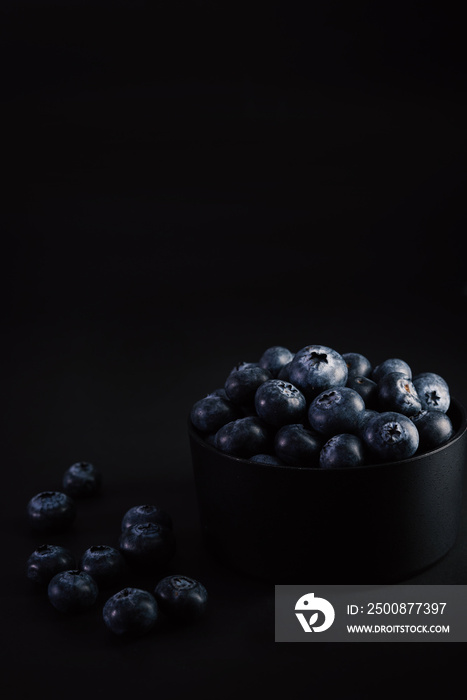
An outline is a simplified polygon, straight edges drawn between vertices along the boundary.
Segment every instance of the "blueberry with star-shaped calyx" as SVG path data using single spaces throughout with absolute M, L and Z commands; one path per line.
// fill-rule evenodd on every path
M 430 372 L 424 372 L 416 375 L 412 380 L 420 399 L 421 404 L 423 409 L 440 411 L 445 413 L 448 409 L 450 405 L 450 392 L 449 387 L 445 379 L 436 373 Z
M 345 385 L 348 377 L 348 367 L 342 355 L 335 350 L 327 346 L 314 344 L 303 347 L 294 356 L 288 367 L 289 381 L 304 393 L 309 401 L 327 388 Z
M 396 461 L 406 459 L 414 455 L 419 445 L 419 433 L 413 421 L 406 415 L 393 411 L 384 411 L 369 419 L 362 432 L 362 437 L 371 458 L 377 462 Z
M 255 407 L 257 415 L 267 423 L 276 427 L 280 427 L 288 423 L 295 423 L 302 422 L 306 414 L 306 399 L 302 392 L 292 384 L 279 379 L 272 379 L 263 383 L 257 390 L 255 396 Z
M 321 392 L 310 404 L 308 410 L 308 419 L 312 428 L 322 435 L 329 437 L 338 433 L 356 432 L 358 427 L 360 414 L 365 408 L 365 404 L 363 399 L 358 392 L 348 387 L 340 386 L 336 386 Z

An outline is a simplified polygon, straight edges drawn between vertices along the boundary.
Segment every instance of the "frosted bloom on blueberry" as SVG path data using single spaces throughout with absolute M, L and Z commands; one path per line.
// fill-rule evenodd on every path
M 228 398 L 216 393 L 212 393 L 196 401 L 191 410 L 191 422 L 200 432 L 209 433 L 215 432 L 221 427 L 232 420 L 240 417 L 239 409 Z
M 333 436 L 325 443 L 321 449 L 319 461 L 321 468 L 340 468 L 360 466 L 364 463 L 364 445 L 362 440 L 356 435 L 348 433 L 340 433 Z
M 336 386 L 328 389 L 322 392 L 310 403 L 308 411 L 308 419 L 311 427 L 319 433 L 329 437 L 338 433 L 349 432 L 355 432 L 358 426 L 361 412 L 365 409 L 365 402 L 359 393 L 349 387 Z
M 53 606 L 59 611 L 64 613 L 79 612 L 88 609 L 94 605 L 98 596 L 98 587 L 95 581 L 90 575 L 85 572 L 77 570 L 67 570 L 56 574 L 51 580 L 48 585 L 48 597 Z
M 373 458 L 381 462 L 402 460 L 413 456 L 419 447 L 419 433 L 413 421 L 407 415 L 392 411 L 378 413 L 366 423 L 363 433 L 363 440 Z
M 263 383 L 257 390 L 255 396 L 255 408 L 258 416 L 267 423 L 277 427 L 290 423 L 302 422 L 306 415 L 306 401 L 305 397 L 300 390 L 290 383 L 279 379 L 272 379 Z
M 114 634 L 124 636 L 138 636 L 149 632 L 155 625 L 159 616 L 159 606 L 154 596 L 149 592 L 138 588 L 128 587 L 121 590 L 109 598 L 103 606 L 103 621 L 107 628 Z
M 450 419 L 447 414 L 436 410 L 422 410 L 411 418 L 418 430 L 420 439 L 419 450 L 426 451 L 433 449 L 445 444 L 452 437 L 454 430 Z
M 289 381 L 300 389 L 309 400 L 327 388 L 345 385 L 348 377 L 348 370 L 346 362 L 340 354 L 332 348 L 321 345 L 307 345 L 296 353 L 288 368 Z
M 348 368 L 348 375 L 349 377 L 357 375 L 360 376 L 370 377 L 372 370 L 372 365 L 368 358 L 360 353 L 354 352 L 348 352 L 341 354 L 346 363 Z
M 259 365 L 264 368 L 270 371 L 273 377 L 277 377 L 281 369 L 289 363 L 293 359 L 294 355 L 289 349 L 282 346 L 273 346 L 266 349 L 259 360 Z
M 102 473 L 92 463 L 80 461 L 73 464 L 67 469 L 63 477 L 63 490 L 70 496 L 77 498 L 98 494 L 101 490 L 102 484 Z
M 58 491 L 44 491 L 37 494 L 28 502 L 27 509 L 27 513 L 30 524 L 33 529 L 43 531 L 53 531 L 57 532 L 69 528 L 75 519 L 76 515 L 76 508 L 73 499 L 66 494 Z
M 437 374 L 432 372 L 425 372 L 416 375 L 412 381 L 417 391 L 423 409 L 430 410 L 440 411 L 445 413 L 448 409 L 450 405 L 450 391 L 447 383 L 444 378 Z
M 408 416 L 414 415 L 422 409 L 422 405 L 416 388 L 411 380 L 403 372 L 391 372 L 382 376 L 378 383 L 377 387 L 378 400 L 380 409 L 384 411 L 388 410 L 397 411 Z
M 402 372 L 408 379 L 412 379 L 412 370 L 408 363 L 402 359 L 398 358 L 388 358 L 372 369 L 371 378 L 378 383 L 383 376 L 392 372 Z

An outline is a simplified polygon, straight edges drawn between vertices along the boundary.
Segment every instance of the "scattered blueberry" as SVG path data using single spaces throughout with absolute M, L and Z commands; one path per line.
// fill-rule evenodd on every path
M 61 612 L 80 612 L 93 606 L 97 600 L 98 594 L 98 587 L 96 582 L 90 575 L 85 572 L 77 570 L 67 570 L 58 573 L 51 579 L 48 585 L 48 597 L 53 606 Z
M 76 564 L 75 557 L 71 551 L 65 547 L 53 544 L 42 544 L 36 548 L 29 557 L 27 561 L 27 578 L 37 584 L 41 585 L 48 584 L 53 577 L 59 572 L 75 568 Z
M 137 524 L 142 524 L 148 522 L 159 524 L 173 530 L 173 523 L 172 518 L 169 513 L 158 506 L 153 504 L 142 504 L 140 505 L 134 506 L 127 510 L 124 515 L 121 522 L 121 530 L 123 531 Z
M 419 396 L 422 408 L 426 410 L 431 410 L 440 411 L 445 413 L 449 408 L 450 404 L 450 391 L 447 383 L 444 378 L 437 374 L 432 372 L 425 372 L 416 375 L 413 379 L 413 383 Z
M 226 424 L 216 433 L 216 447 L 223 452 L 242 458 L 248 458 L 258 453 L 264 452 L 268 452 L 272 442 L 272 437 L 271 428 L 264 423 L 259 417 L 253 416 L 247 416 Z
M 126 563 L 122 554 L 119 550 L 107 545 L 93 545 L 84 552 L 81 558 L 79 569 L 91 575 L 101 589 L 107 587 L 118 581 L 125 571 Z
M 365 408 L 364 400 L 358 392 L 346 386 L 336 386 L 322 392 L 310 403 L 308 411 L 308 419 L 311 427 L 319 433 L 327 437 L 340 433 L 347 432 L 354 432 L 357 428 L 360 414 Z
M 273 346 L 266 349 L 259 360 L 259 365 L 271 372 L 272 377 L 277 378 L 280 371 L 286 365 L 293 359 L 294 355 L 289 349 L 282 346 Z
M 319 466 L 319 455 L 322 444 L 322 438 L 313 430 L 304 426 L 303 424 L 289 424 L 279 428 L 276 434 L 274 444 L 275 452 L 284 464 L 292 466 L 309 468 Z
M 291 362 L 288 371 L 290 380 L 293 385 L 300 389 L 307 399 L 313 398 L 327 388 L 345 385 L 348 375 L 347 365 L 341 354 L 331 348 L 321 345 L 308 345 L 298 351 Z
M 382 376 L 377 385 L 378 401 L 380 410 L 385 411 L 395 411 L 408 416 L 414 415 L 420 411 L 422 407 L 417 391 L 414 385 L 407 375 L 401 372 L 390 372 Z
M 353 352 L 347 352 L 342 354 L 342 356 L 346 363 L 348 370 L 348 377 L 357 375 L 359 376 L 370 377 L 372 370 L 372 365 L 368 358 L 359 353 Z
M 371 377 L 377 384 L 384 375 L 393 372 L 402 372 L 408 379 L 412 379 L 412 370 L 408 363 L 402 359 L 398 358 L 388 358 L 379 364 L 372 370 Z
M 271 372 L 257 365 L 253 365 L 238 369 L 237 371 L 231 373 L 226 379 L 224 387 L 228 397 L 236 406 L 254 407 L 254 403 L 256 391 L 262 383 L 272 378 Z
M 114 634 L 124 636 L 138 636 L 149 632 L 155 625 L 159 616 L 159 606 L 154 596 L 148 591 L 132 587 L 123 589 L 112 596 L 105 603 L 103 609 L 103 620 L 107 628 Z
M 63 478 L 63 488 L 66 494 L 72 497 L 77 498 L 99 494 L 102 486 L 102 473 L 92 463 L 86 462 L 78 462 L 71 465 L 66 471 Z
M 255 397 L 255 408 L 258 416 L 267 423 L 277 427 L 290 423 L 294 423 L 301 422 L 306 416 L 306 409 L 307 405 L 305 397 L 300 390 L 290 383 L 284 381 L 279 379 L 272 379 L 266 381 L 257 389 Z
M 195 428 L 204 433 L 214 433 L 222 426 L 240 416 L 239 408 L 227 398 L 215 393 L 211 393 L 199 400 L 193 405 L 190 416 L 191 421 Z
M 419 451 L 424 452 L 434 449 L 443 445 L 450 440 L 454 432 L 451 420 L 446 413 L 441 411 L 424 409 L 410 418 L 415 425 L 418 431 L 420 440 L 419 445 Z
M 147 522 L 134 525 L 124 530 L 120 535 L 119 548 L 129 565 L 138 569 L 147 571 L 162 570 L 175 555 L 176 545 L 175 538 L 172 530 L 157 523 Z
M 378 413 L 368 421 L 363 431 L 363 440 L 373 458 L 382 462 L 403 460 L 414 455 L 419 445 L 419 433 L 413 421 L 407 415 L 392 411 Z
M 76 518 L 76 509 L 74 501 L 71 497 L 64 493 L 57 491 L 43 491 L 32 497 L 27 506 L 27 514 L 31 527 L 35 530 L 46 532 L 58 532 L 63 531 L 70 527 Z
M 340 433 L 332 436 L 323 446 L 320 453 L 319 462 L 321 468 L 343 468 L 359 466 L 363 465 L 365 460 L 365 453 L 363 441 L 357 435 L 348 433 Z
M 187 576 L 179 575 L 170 575 L 159 581 L 155 588 L 154 595 L 161 611 L 169 617 L 182 622 L 191 622 L 198 619 L 205 613 L 207 605 L 208 597 L 207 591 L 204 585 L 198 581 Z

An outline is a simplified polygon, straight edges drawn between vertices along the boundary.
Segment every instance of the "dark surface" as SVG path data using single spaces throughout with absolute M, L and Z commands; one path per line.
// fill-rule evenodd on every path
M 326 344 L 341 352 L 362 352 L 375 364 L 390 356 L 403 357 L 415 370 L 442 374 L 461 403 L 467 404 L 465 361 L 466 276 L 462 241 L 466 230 L 466 60 L 462 21 L 450 8 L 423 3 L 329 3 L 307 15 L 300 3 L 241 4 L 201 2 L 135 2 L 3 1 L 0 26 L 4 79 L 0 94 L 4 127 L 2 231 L 3 295 L 3 487 L 0 494 L 3 541 L 1 682 L 10 698 L 35 689 L 38 694 L 125 698 L 149 693 L 180 697 L 199 689 L 209 696 L 233 697 L 261 692 L 272 696 L 358 698 L 431 689 L 448 694 L 463 665 L 463 646 L 451 644 L 405 644 L 317 645 L 274 643 L 274 588 L 222 569 L 202 549 L 185 419 L 194 401 L 220 385 L 238 360 L 257 360 L 267 347 L 279 343 L 294 351 L 310 343 Z M 109 635 L 101 619 L 104 592 L 96 609 L 74 617 L 58 615 L 42 593 L 31 590 L 23 569 L 30 552 L 44 540 L 29 531 L 24 511 L 29 498 L 41 490 L 59 488 L 64 471 L 79 460 L 90 460 L 103 471 L 103 494 L 95 500 L 79 502 L 76 522 L 69 534 L 51 539 L 81 555 L 89 545 L 117 543 L 121 517 L 130 506 L 153 501 L 172 514 L 179 544 L 172 571 L 200 579 L 210 594 L 209 612 L 194 628 L 163 628 L 147 638 L 125 644 Z M 467 514 L 464 506 L 458 541 L 443 561 L 413 580 L 418 583 L 467 583 Z

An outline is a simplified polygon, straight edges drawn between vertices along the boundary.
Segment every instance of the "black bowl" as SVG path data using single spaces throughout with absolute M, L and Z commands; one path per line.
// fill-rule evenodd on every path
M 279 584 L 302 584 L 308 579 L 329 584 L 384 584 L 400 582 L 431 566 L 451 549 L 457 537 L 462 501 L 463 475 L 467 452 L 467 420 L 465 408 L 453 398 L 448 412 L 454 427 L 455 435 L 445 446 L 401 461 L 341 469 L 315 469 L 270 465 L 230 456 L 209 445 L 188 420 L 188 430 L 197 498 L 204 542 L 210 553 L 222 563 L 244 574 Z

